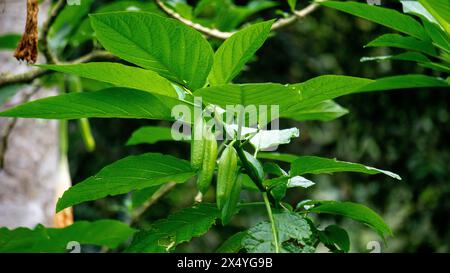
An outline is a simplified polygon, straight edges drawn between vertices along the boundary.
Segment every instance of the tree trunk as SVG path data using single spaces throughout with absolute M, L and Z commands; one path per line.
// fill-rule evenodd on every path
M 65 155 L 61 156 L 59 146 L 59 127 L 57 121 L 51 120 L 0 118 L 0 226 L 6 226 L 12 228 L 20 226 L 33 227 L 40 223 L 47 226 L 63 227 L 72 222 L 72 217 L 70 209 L 55 217 L 55 204 L 57 199 L 70 185 L 70 178 Z M 26 0 L 0 0 L 0 36 L 9 33 L 22 33 L 25 27 L 26 11 Z M 0 106 L 1 110 L 35 99 L 56 94 L 58 90 L 42 88 L 35 83 L 21 86 L 17 93 Z M 9 51 L 0 51 L 0 74 L 17 73 L 22 73 L 34 68 L 28 66 L 24 63 L 19 63 L 13 56 L 13 50 Z M 40 27 L 48 14 L 49 1 L 45 1 L 40 7 L 39 18 Z M 37 62 L 43 62 L 42 57 Z

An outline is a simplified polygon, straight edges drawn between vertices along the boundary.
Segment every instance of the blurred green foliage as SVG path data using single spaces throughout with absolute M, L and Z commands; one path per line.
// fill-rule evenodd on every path
M 355 95 L 340 98 L 336 101 L 350 110 L 350 114 L 328 123 L 282 121 L 282 126 L 300 128 L 300 138 L 285 146 L 280 147 L 280 151 L 294 154 L 332 157 L 391 170 L 401 175 L 404 180 L 397 182 L 383 176 L 368 176 L 353 174 L 324 175 L 308 177 L 316 183 L 316 187 L 292 191 L 287 199 L 292 206 L 302 199 L 334 199 L 364 203 L 381 214 L 393 230 L 395 237 L 387 239 L 387 245 L 382 245 L 382 252 L 450 252 L 450 144 L 449 109 L 450 95 L 447 90 L 408 89 L 400 91 Z M 322 74 L 337 74 L 373 78 L 399 74 L 417 73 L 432 74 L 431 70 L 405 62 L 360 62 L 360 57 L 392 54 L 391 49 L 362 47 L 373 39 L 389 30 L 364 20 L 326 8 L 321 9 L 293 25 L 275 33 L 257 54 L 257 57 L 239 77 L 235 82 L 267 82 L 296 83 Z M 91 153 L 86 152 L 75 121 L 70 123 L 70 140 L 69 159 L 73 181 L 80 181 L 107 165 L 131 153 L 152 152 L 161 152 L 189 159 L 189 146 L 185 143 L 162 142 L 155 145 L 126 146 L 126 141 L 134 130 L 144 125 L 171 125 L 152 121 L 95 119 L 91 123 L 97 144 L 96 150 Z M 202 238 L 180 246 L 177 251 L 195 251 L 208 252 L 218 247 L 223 240 L 241 229 L 264 219 L 264 210 L 244 209 L 227 228 L 217 226 Z M 130 196 L 120 196 L 82 204 L 75 207 L 76 220 L 95 220 L 105 218 L 114 218 L 130 221 Z M 138 225 L 145 227 L 151 222 L 192 203 L 196 194 L 193 182 L 178 186 L 143 215 Z M 348 221 L 337 221 L 349 231 L 352 251 L 368 252 L 367 245 L 371 240 L 379 240 L 375 233 L 360 225 Z M 66 48 L 62 55 L 76 56 L 99 45 L 84 42 L 74 47 Z M 85 89 L 96 89 L 97 83 L 83 81 Z M 270 9 L 259 13 L 269 18 L 274 17 L 274 11 Z M 92 11 L 111 1 L 95 1 Z M 321 217 L 324 224 L 333 224 L 334 218 Z M 388 6 L 401 10 L 400 4 L 392 1 Z M 255 199 L 257 195 L 247 191 L 245 197 Z M 278 8 L 288 12 L 287 2 Z M 214 198 L 212 192 L 206 195 L 205 199 Z M 300 6 L 304 6 L 307 1 L 298 1 Z M 238 5 L 248 1 L 236 1 Z M 191 4 L 197 1 L 187 1 Z

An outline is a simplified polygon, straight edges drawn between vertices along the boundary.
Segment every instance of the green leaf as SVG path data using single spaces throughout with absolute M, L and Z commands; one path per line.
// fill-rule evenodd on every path
M 21 38 L 21 36 L 20 34 L 12 33 L 8 33 L 10 34 L 5 34 L 0 36 L 0 50 L 3 49 L 15 49 L 17 46 Z
M 9 252 L 28 252 L 68 252 L 67 244 L 72 241 L 82 244 L 105 246 L 111 248 L 115 248 L 132 236 L 136 231 L 121 222 L 112 220 L 101 220 L 93 222 L 79 221 L 65 228 L 60 229 L 54 228 L 46 228 L 39 224 L 35 229 L 22 228 L 23 227 L 10 230 L 4 227 L 0 229 L 0 253 Z
M 118 63 L 100 62 L 91 62 L 93 63 L 61 65 L 39 65 L 37 66 L 52 70 L 75 75 L 82 77 L 109 83 L 113 84 L 117 86 L 137 89 L 157 94 L 178 98 L 179 97 L 169 81 L 152 71 L 130 66 L 123 65 Z
M 156 153 L 147 153 L 140 155 L 127 157 L 111 164 L 102 169 L 99 173 L 69 188 L 58 201 L 56 210 L 59 211 L 70 206 L 84 202 L 99 199 L 110 195 L 112 196 L 127 193 L 131 191 L 159 185 L 168 182 L 182 183 L 196 174 L 191 167 L 189 162 L 168 155 L 164 155 Z
M 431 39 L 436 46 L 448 52 L 450 52 L 450 38 L 449 34 L 445 33 L 438 25 L 432 22 L 428 22 L 427 20 L 423 19 L 422 18 L 422 22 L 427 33 L 427 34 Z
M 164 18 L 154 14 L 142 12 L 112 12 L 91 15 L 91 23 L 100 42 L 107 50 L 123 59 L 158 73 L 162 76 L 186 86 L 194 90 L 204 86 L 213 62 L 213 52 L 211 47 L 201 34 L 189 27 L 175 20 Z
M 449 6 L 448 0 L 419 0 L 419 1 L 433 16 L 439 23 L 447 33 L 448 34 L 450 34 L 450 4 Z
M 190 138 L 190 136 L 183 135 L 183 134 L 177 131 L 172 131 L 172 128 L 155 126 L 144 126 L 134 131 L 132 135 L 128 140 L 126 145 L 149 144 L 154 144 L 161 141 L 173 141 Z
M 201 203 L 193 207 L 183 209 L 171 215 L 166 219 L 159 220 L 152 224 L 149 230 L 139 232 L 134 238 L 131 244 L 127 249 L 126 252 L 168 252 L 179 244 L 181 243 L 190 241 L 193 237 L 197 237 L 206 233 L 220 216 L 220 212 L 214 204 Z
M 374 82 L 360 88 L 357 92 L 366 92 L 379 91 L 399 89 L 413 88 L 434 87 L 448 87 L 448 83 L 444 80 L 440 78 L 422 75 L 401 75 L 382 78 L 378 79 Z
M 392 232 L 388 225 L 384 221 L 378 214 L 369 208 L 363 205 L 355 203 L 348 202 L 328 201 L 310 201 L 305 204 L 310 205 L 314 205 L 313 207 L 308 209 L 309 212 L 322 213 L 340 215 L 347 217 L 359 222 L 363 223 L 367 225 L 374 230 L 381 236 L 391 235 L 392 237 Z
M 409 0 L 401 1 L 403 0 L 399 1 L 401 2 L 403 8 L 403 12 L 417 15 L 425 17 L 428 21 L 437 23 L 437 22 L 433 16 L 427 11 L 419 1 L 413 1 Z
M 331 100 L 326 100 L 318 104 L 303 108 L 297 109 L 293 107 L 283 114 L 283 117 L 293 119 L 299 121 L 311 121 L 315 120 L 324 121 L 330 121 L 336 119 L 345 115 L 349 113 L 349 111 L 335 102 Z
M 350 1 L 346 2 L 331 1 L 319 2 L 322 5 L 342 11 L 374 22 L 407 34 L 422 40 L 426 40 L 426 34 L 422 26 L 415 20 L 411 17 L 400 13 L 392 9 L 384 8 L 366 4 L 367 3 L 359 3 Z
M 304 246 L 296 250 L 299 252 L 313 252 L 314 250 L 310 243 L 312 232 L 310 225 L 304 218 L 297 214 L 290 212 L 284 212 L 282 213 L 274 214 L 275 221 L 277 228 L 279 241 L 282 246 L 281 251 L 284 252 L 290 252 L 290 248 L 285 247 L 290 244 L 294 244 Z M 267 222 L 261 222 L 248 230 L 246 235 L 241 242 L 249 253 L 271 253 L 275 252 L 275 247 L 273 242 L 273 238 L 271 224 Z M 287 242 L 292 240 L 294 242 Z
M 271 105 L 278 105 L 281 116 L 288 108 L 296 104 L 300 101 L 300 95 L 294 90 L 281 84 L 267 83 L 258 83 L 256 84 L 230 84 L 218 86 L 202 88 L 194 93 L 195 96 L 202 97 L 203 101 L 209 103 L 218 105 L 225 109 L 227 105 L 233 106 L 237 105 L 250 106 L 245 110 L 249 110 L 246 112 L 251 114 L 259 113 L 259 117 L 269 116 Z M 266 109 L 261 109 L 259 105 L 267 106 Z M 266 120 L 271 121 L 270 116 Z
M 342 228 L 336 225 L 329 225 L 323 231 L 319 231 L 319 238 L 321 242 L 331 250 L 334 252 L 348 252 L 350 249 L 350 241 L 348 233 Z
M 436 51 L 432 44 L 428 41 L 422 41 L 412 37 L 408 37 L 402 36 L 398 34 L 385 34 L 375 39 L 366 45 L 366 47 L 394 47 L 422 52 L 432 56 L 437 56 Z
M 374 82 L 374 80 L 347 76 L 331 75 L 325 75 L 323 76 L 319 76 L 304 82 L 290 85 L 295 90 L 299 92 L 301 98 L 300 102 L 288 110 L 289 112 L 298 111 L 318 104 L 322 102 L 342 96 L 357 92 L 360 89 L 370 83 Z
M 270 32 L 273 21 L 269 21 L 252 25 L 241 30 L 233 35 L 228 39 L 219 47 L 214 56 L 214 63 L 212 69 L 208 78 L 211 85 L 220 85 L 228 83 L 232 81 L 244 67 L 245 63 L 249 61 L 255 53 L 263 44 Z
M 124 88 L 112 88 L 103 90 L 91 92 L 71 93 L 41 99 L 26 103 L 0 113 L 0 116 L 7 117 L 39 118 L 46 119 L 74 119 L 95 117 L 100 118 L 136 118 L 172 120 L 171 111 L 172 107 L 179 104 L 183 104 L 182 101 L 172 98 L 152 94 L 148 92 Z
M 216 253 L 237 253 L 243 248 L 242 244 L 242 240 L 247 236 L 247 232 L 246 231 L 242 231 L 235 234 L 228 238 L 216 251 Z
M 275 160 L 290 163 L 294 162 L 298 157 L 297 155 L 288 154 L 278 153 L 274 153 L 262 152 L 257 154 L 257 157 L 261 159 L 264 159 Z
M 339 161 L 335 159 L 330 159 L 313 156 L 300 156 L 292 163 L 291 170 L 291 176 L 307 174 L 320 174 L 324 173 L 345 172 L 357 172 L 369 174 L 377 174 L 381 173 L 389 176 L 396 179 L 401 180 L 400 176 L 396 174 L 391 172 L 378 169 L 371 167 L 365 166 L 361 164 Z

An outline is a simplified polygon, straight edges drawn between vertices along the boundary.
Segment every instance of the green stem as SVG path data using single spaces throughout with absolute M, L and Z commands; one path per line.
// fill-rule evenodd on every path
M 87 118 L 80 118 L 82 119 L 78 119 L 78 122 L 82 138 L 83 141 L 88 152 L 93 152 L 95 149 L 95 140 L 92 134 L 89 121 Z
M 275 246 L 275 251 L 276 253 L 280 253 L 278 235 L 278 231 L 276 227 L 275 219 L 274 219 L 270 203 L 267 193 L 268 192 L 262 192 L 262 194 L 269 218 L 269 219 L 271 223 L 271 227 L 272 231 L 273 239 Z

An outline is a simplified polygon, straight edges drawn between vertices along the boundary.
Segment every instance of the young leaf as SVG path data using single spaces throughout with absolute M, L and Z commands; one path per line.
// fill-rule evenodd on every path
M 100 42 L 107 50 L 123 59 L 156 72 L 162 76 L 186 86 L 194 90 L 204 86 L 213 62 L 213 52 L 209 44 L 200 33 L 185 25 L 175 20 L 164 18 L 154 14 L 142 12 L 114 12 L 90 15 L 91 23 Z
M 152 126 L 143 126 L 132 133 L 132 135 L 127 141 L 126 145 L 149 144 L 154 144 L 161 141 L 171 141 L 189 138 L 189 136 L 186 136 L 181 133 L 177 131 L 172 131 L 172 129 L 168 127 Z
M 401 180 L 400 176 L 394 173 L 366 166 L 360 164 L 341 161 L 334 159 L 330 159 L 313 156 L 300 156 L 292 163 L 291 172 L 292 176 L 298 175 L 309 174 L 317 174 L 339 172 L 357 172 L 369 174 L 375 174 L 382 173 L 391 177 L 397 179 Z
M 255 53 L 263 44 L 270 32 L 272 21 L 270 21 L 252 25 L 234 34 L 221 45 L 214 55 L 214 63 L 212 69 L 208 78 L 211 85 L 222 85 L 231 82 L 238 74 L 242 69 L 246 62 L 250 60 Z
M 436 51 L 432 44 L 428 41 L 422 41 L 412 37 L 408 37 L 402 36 L 398 34 L 385 34 L 375 39 L 366 45 L 366 47 L 394 47 L 422 52 L 432 56 L 437 56 Z
M 110 88 L 105 90 L 90 92 L 72 93 L 49 97 L 26 103 L 0 113 L 0 116 L 7 117 L 37 118 L 48 119 L 73 119 L 97 117 L 98 118 L 136 118 L 172 120 L 171 111 L 172 107 L 179 104 L 183 104 L 183 102 L 173 98 L 152 94 L 148 92 L 124 88 Z
M 193 207 L 183 209 L 175 213 L 170 215 L 167 219 L 159 220 L 152 224 L 149 230 L 139 232 L 134 238 L 131 244 L 126 250 L 126 252 L 167 252 L 181 243 L 190 241 L 194 237 L 200 236 L 207 232 L 220 216 L 220 212 L 214 204 L 201 203 Z
M 99 63 L 94 62 L 90 63 L 61 65 L 39 65 L 37 66 L 52 70 L 75 75 L 82 77 L 113 84 L 120 87 L 125 87 L 137 89 L 150 92 L 151 93 L 178 98 L 176 91 L 168 80 L 160 76 L 156 73 L 152 71 L 130 66 L 123 65 L 118 63 L 98 62 Z
M 115 248 L 133 235 L 137 231 L 120 222 L 112 220 L 101 220 L 93 222 L 79 221 L 67 227 L 59 229 L 57 228 L 46 228 L 39 224 L 35 229 L 22 228 L 23 227 L 10 230 L 4 227 L 0 229 L 0 252 L 29 252 L 67 252 L 68 242 L 75 241 L 81 244 L 104 246 L 111 248 Z
M 415 20 L 411 17 L 400 13 L 392 9 L 384 8 L 366 4 L 367 3 L 359 3 L 350 1 L 346 2 L 331 1 L 319 2 L 322 5 L 342 11 L 374 22 L 410 35 L 421 40 L 426 40 L 426 35 L 422 26 Z
M 228 238 L 216 251 L 216 253 L 237 253 L 243 248 L 242 244 L 242 240 L 247 236 L 247 232 L 246 231 L 242 231 L 235 234 Z
M 104 197 L 127 193 L 131 191 L 159 185 L 168 182 L 182 183 L 196 174 L 188 162 L 168 155 L 164 155 L 156 153 L 148 153 L 135 156 L 130 156 L 115 162 L 104 168 L 97 174 L 69 188 L 58 201 L 56 210 L 60 211 L 65 208 L 87 201 L 99 199 Z
M 356 221 L 361 222 L 367 225 L 373 229 L 379 234 L 383 237 L 387 235 L 392 235 L 392 232 L 390 228 L 378 214 L 369 208 L 363 205 L 355 203 L 348 202 L 328 201 L 310 201 L 305 204 L 310 205 L 314 205 L 313 207 L 308 209 L 308 211 L 318 213 L 334 214 L 339 215 L 350 218 Z

